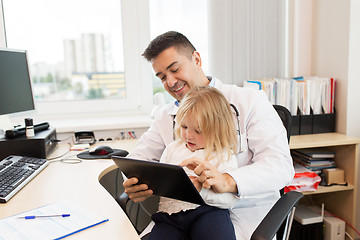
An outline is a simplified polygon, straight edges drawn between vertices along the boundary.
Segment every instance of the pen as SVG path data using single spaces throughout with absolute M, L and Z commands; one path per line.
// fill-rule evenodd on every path
M 20 218 L 29 219 L 42 218 L 57 217 L 68 217 L 71 215 L 69 214 L 59 214 L 57 215 L 41 215 L 37 216 L 33 215 L 29 216 L 19 217 Z

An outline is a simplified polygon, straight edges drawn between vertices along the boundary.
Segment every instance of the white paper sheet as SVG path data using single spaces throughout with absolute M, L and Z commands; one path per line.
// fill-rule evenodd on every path
M 108 219 L 99 215 L 69 203 L 63 202 L 57 202 L 45 206 L 22 213 L 6 218 L 0 220 L 0 240 L 5 240 L 9 239 L 16 240 L 29 240 L 35 239 L 39 240 L 44 239 L 61 239 L 75 233 L 107 221 Z M 29 219 L 19 218 L 31 215 L 39 216 L 44 215 L 56 215 L 58 214 L 70 214 L 70 217 L 53 217 Z

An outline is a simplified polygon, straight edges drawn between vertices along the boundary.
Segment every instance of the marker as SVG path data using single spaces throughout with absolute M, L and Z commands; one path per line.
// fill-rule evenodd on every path
M 58 215 L 41 215 L 37 216 L 33 215 L 29 216 L 19 217 L 20 218 L 28 219 L 43 218 L 58 217 L 68 217 L 71 215 L 69 214 L 60 214 Z

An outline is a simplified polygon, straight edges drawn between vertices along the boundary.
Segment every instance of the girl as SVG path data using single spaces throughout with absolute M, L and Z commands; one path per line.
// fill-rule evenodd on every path
M 217 89 L 208 87 L 198 87 L 189 91 L 181 102 L 176 116 L 175 135 L 177 140 L 167 146 L 159 162 L 184 165 L 185 159 L 196 158 L 197 162 L 207 161 L 223 173 L 237 168 L 237 162 L 235 157 L 237 140 L 235 128 L 230 106 L 226 99 Z M 211 189 L 202 188 L 201 182 L 192 170 L 196 167 L 194 166 L 187 166 L 189 169 L 184 168 L 202 197 L 208 205 L 202 206 L 169 198 L 161 197 L 159 205 L 159 211 L 152 215 L 152 220 L 156 223 L 150 235 L 150 240 L 167 239 L 236 239 L 233 226 L 230 217 L 228 209 L 232 207 L 238 199 L 233 193 L 216 193 Z

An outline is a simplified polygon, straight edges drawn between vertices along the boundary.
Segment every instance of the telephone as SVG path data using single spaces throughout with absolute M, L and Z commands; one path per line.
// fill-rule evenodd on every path
M 88 144 L 93 145 L 96 141 L 93 131 L 78 131 L 74 133 L 75 135 L 75 144 Z

